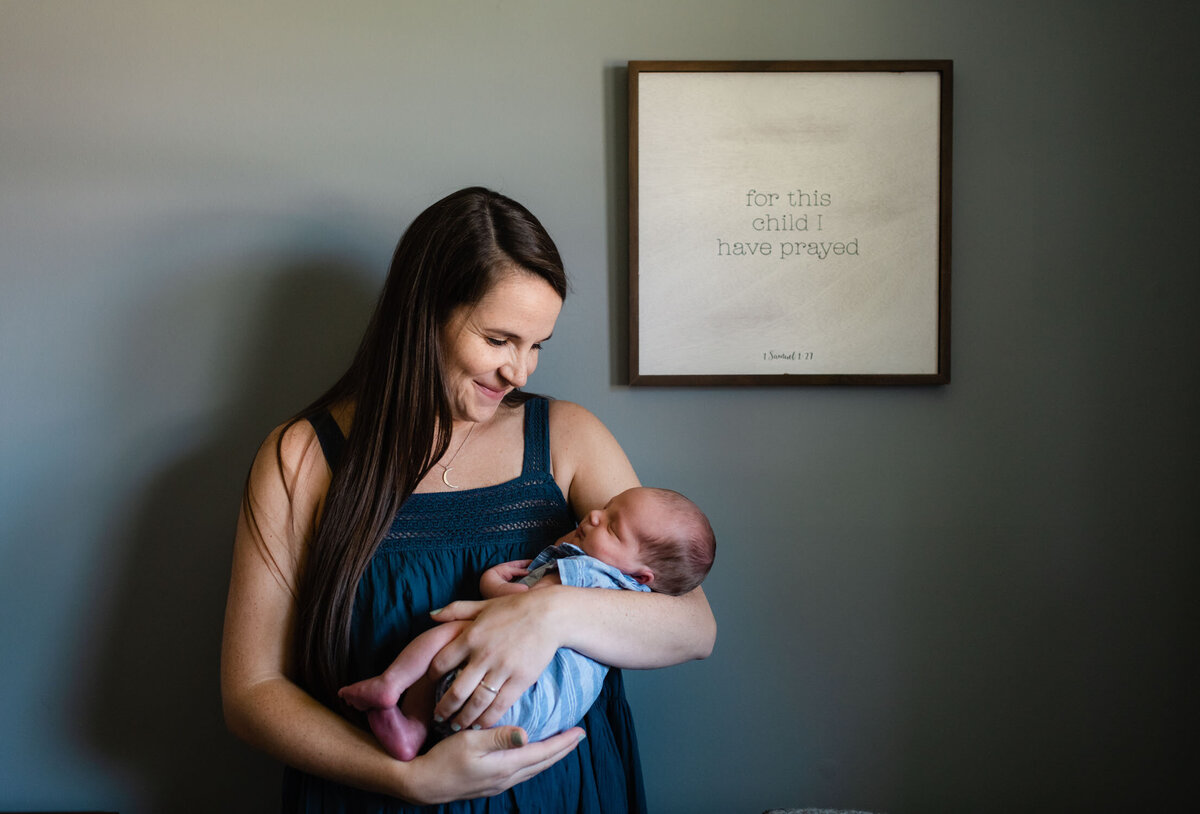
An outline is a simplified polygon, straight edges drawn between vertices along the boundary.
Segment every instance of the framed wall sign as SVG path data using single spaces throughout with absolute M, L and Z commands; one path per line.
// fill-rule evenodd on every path
M 949 380 L 951 127 L 952 63 L 948 61 L 718 62 L 637 62 L 629 62 L 630 190 L 630 381 L 635 385 L 946 384 Z

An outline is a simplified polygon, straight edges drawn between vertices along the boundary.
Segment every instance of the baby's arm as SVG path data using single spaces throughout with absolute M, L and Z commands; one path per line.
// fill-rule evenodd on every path
M 518 560 L 499 564 L 485 571 L 480 580 L 480 590 L 483 597 L 488 599 L 520 593 L 528 590 L 529 586 L 512 580 L 528 575 L 528 566 L 532 560 Z

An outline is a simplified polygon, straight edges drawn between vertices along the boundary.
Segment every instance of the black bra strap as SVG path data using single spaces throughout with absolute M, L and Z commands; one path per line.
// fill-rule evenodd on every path
M 336 469 L 341 457 L 346 440 L 339 426 L 328 411 L 325 411 L 308 419 L 315 431 L 327 462 L 331 470 Z

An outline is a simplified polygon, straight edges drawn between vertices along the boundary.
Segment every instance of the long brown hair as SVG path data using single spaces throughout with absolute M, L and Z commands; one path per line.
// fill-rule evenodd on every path
M 299 681 L 316 699 L 337 710 L 336 691 L 346 683 L 353 602 L 359 582 L 399 508 L 450 445 L 452 415 L 443 383 L 437 332 L 458 306 L 477 304 L 501 275 L 514 266 L 545 280 L 565 299 L 568 285 L 558 249 L 540 222 L 522 205 L 498 193 L 475 186 L 449 195 L 422 212 L 400 238 L 377 306 L 349 368 L 331 389 L 294 417 L 288 425 L 317 415 L 335 405 L 353 403 L 354 417 L 342 455 L 334 467 L 321 519 L 301 564 L 297 590 L 297 624 L 293 655 Z M 520 395 L 510 394 L 510 404 L 520 400 Z

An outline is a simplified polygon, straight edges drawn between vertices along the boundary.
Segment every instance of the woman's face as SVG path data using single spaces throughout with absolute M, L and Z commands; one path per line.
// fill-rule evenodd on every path
M 522 387 L 536 367 L 541 344 L 551 337 L 563 301 L 548 282 L 533 274 L 515 268 L 504 273 L 477 304 L 456 308 L 441 329 L 439 337 L 442 362 L 442 372 L 454 421 L 483 422 L 491 419 L 505 396 L 515 388 Z

